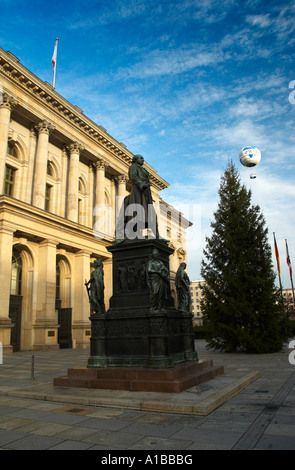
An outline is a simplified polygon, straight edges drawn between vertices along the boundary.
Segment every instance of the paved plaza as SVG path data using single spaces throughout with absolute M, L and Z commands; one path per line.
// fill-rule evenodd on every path
M 196 347 L 200 360 L 212 359 L 214 365 L 223 365 L 225 374 L 179 394 L 169 394 L 145 392 L 74 389 L 53 386 L 53 378 L 67 375 L 67 368 L 86 366 L 89 350 L 70 349 L 50 352 L 22 352 L 5 355 L 0 370 L 0 448 L 16 450 L 115 450 L 133 451 L 137 450 L 191 453 L 196 450 L 295 450 L 295 366 L 289 363 L 290 349 L 286 348 L 283 352 L 263 355 L 230 354 L 208 351 L 204 340 L 196 340 Z

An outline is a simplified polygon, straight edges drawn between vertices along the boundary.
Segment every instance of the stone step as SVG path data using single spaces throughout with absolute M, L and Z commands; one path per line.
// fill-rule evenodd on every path
M 54 378 L 54 386 L 71 387 L 76 387 L 92 389 L 101 389 L 156 392 L 179 393 L 185 390 L 215 377 L 224 373 L 223 366 L 213 366 L 212 361 L 201 361 L 198 363 L 185 363 L 172 369 L 160 369 L 126 368 L 104 368 L 100 369 L 76 368 L 69 369 L 66 377 Z

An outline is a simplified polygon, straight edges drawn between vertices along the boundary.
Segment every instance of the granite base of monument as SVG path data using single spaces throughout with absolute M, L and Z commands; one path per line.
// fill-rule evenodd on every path
M 214 367 L 212 361 L 201 361 L 197 362 L 188 362 L 177 365 L 173 368 L 152 370 L 138 367 L 92 368 L 69 368 L 67 376 L 54 379 L 54 385 L 62 387 L 77 387 L 91 389 L 106 389 L 115 390 L 138 391 L 157 392 L 178 393 L 204 382 L 224 373 L 223 366 L 218 367 Z
M 156 309 L 151 305 L 150 288 L 147 267 L 156 249 L 158 254 L 158 259 L 169 272 L 169 257 L 173 252 L 165 240 L 152 239 L 132 240 L 112 244 L 108 249 L 113 255 L 113 295 L 110 300 L 110 307 L 107 313 L 90 315 L 91 327 L 90 356 L 86 367 L 69 369 L 67 377 L 56 378 L 53 384 L 57 386 L 96 388 L 119 390 L 170 392 L 178 393 L 224 372 L 222 367 L 214 367 L 210 361 L 199 361 L 194 345 L 191 313 L 176 310 L 168 283 L 163 305 Z

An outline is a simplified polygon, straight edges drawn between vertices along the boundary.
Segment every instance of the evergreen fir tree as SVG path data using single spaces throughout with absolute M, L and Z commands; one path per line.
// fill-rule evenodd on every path
M 233 163 L 229 162 L 227 168 L 222 177 L 219 192 L 220 199 L 217 210 L 214 214 L 215 220 L 211 224 L 213 231 L 212 236 L 206 239 L 205 258 L 201 264 L 201 273 L 205 283 L 203 290 L 202 310 L 204 317 L 204 321 L 209 333 L 208 347 L 229 352 L 238 351 L 253 353 L 267 353 L 279 351 L 289 336 L 288 327 L 289 323 L 284 308 L 280 293 L 276 293 L 275 276 L 273 269 L 270 246 L 267 237 L 268 230 L 265 226 L 265 221 L 259 207 L 251 205 L 251 191 L 241 184 L 239 174 Z

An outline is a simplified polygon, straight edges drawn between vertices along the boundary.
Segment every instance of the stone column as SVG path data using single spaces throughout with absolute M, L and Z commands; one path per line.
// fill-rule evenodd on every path
M 88 210 L 88 226 L 92 228 L 93 228 L 93 210 L 94 204 L 93 199 L 93 195 L 94 175 L 94 169 L 92 165 L 90 165 L 89 168 L 88 176 L 89 180 L 89 191 Z
M 127 194 L 126 187 L 127 178 L 123 173 L 116 178 L 117 184 L 117 192 L 115 214 L 115 236 L 119 239 L 124 238 L 124 220 L 123 201 Z
M 105 226 L 104 219 L 106 214 L 105 205 L 104 207 L 105 201 L 105 176 L 106 162 L 100 158 L 98 161 L 94 163 L 94 167 L 96 172 L 95 189 L 95 195 L 94 218 L 94 230 L 100 232 L 104 232 Z
M 67 180 L 67 174 L 68 160 L 68 156 L 67 147 L 63 146 L 62 150 L 61 159 L 62 174 L 61 201 L 60 214 L 62 217 L 66 217 L 67 210 L 66 205 L 66 200 L 67 194 L 66 196 Z
M 10 290 L 11 276 L 12 255 L 13 235 L 14 229 L 5 226 L 1 223 L 0 230 L 0 280 L 1 284 L 0 297 L 0 338 L 3 348 L 3 353 L 12 352 L 12 347 L 10 344 L 11 329 L 13 326 L 9 317 Z
M 68 148 L 70 155 L 69 167 L 68 182 L 67 207 L 67 218 L 75 222 L 78 222 L 78 200 L 79 178 L 79 161 L 80 153 L 84 148 L 77 142 L 73 142 Z
M 2 96 L 2 101 L 0 95 L 0 180 L 1 184 L 0 193 L 3 194 L 3 185 L 5 170 L 5 163 L 7 151 L 8 139 L 9 127 L 11 115 L 11 112 L 14 106 L 18 105 L 18 101 L 13 98 L 4 92 Z
M 126 195 L 126 188 L 127 176 L 123 174 L 121 174 L 116 178 L 118 186 L 118 197 L 124 199 L 124 198 Z
M 34 326 L 35 334 L 34 349 L 36 350 L 59 349 L 57 336 L 58 332 L 58 325 L 55 307 L 56 281 L 56 246 L 58 242 L 54 240 L 47 239 L 39 244 L 38 280 L 36 319 Z
M 33 193 L 32 204 L 37 207 L 44 209 L 45 203 L 46 180 L 47 174 L 48 145 L 49 141 L 49 136 L 50 132 L 54 129 L 50 123 L 46 121 L 42 121 L 35 127 L 38 134 L 37 148 L 36 150 L 35 169 L 34 174 Z
M 27 175 L 27 183 L 25 191 L 26 197 L 25 201 L 30 204 L 32 200 L 32 185 L 33 181 L 34 165 L 34 159 L 36 151 L 36 147 L 37 141 L 35 127 L 32 125 L 30 129 L 30 134 L 29 149 L 28 154 L 29 152 L 28 170 Z

